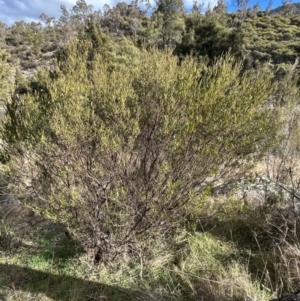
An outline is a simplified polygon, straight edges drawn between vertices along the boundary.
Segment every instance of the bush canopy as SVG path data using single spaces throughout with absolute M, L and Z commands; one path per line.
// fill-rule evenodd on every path
M 111 68 L 102 58 L 100 54 L 91 55 L 92 47 L 90 43 L 77 41 L 66 46 L 64 58 L 58 61 L 53 71 L 40 71 L 35 80 L 39 88 L 32 93 L 14 96 L 6 103 L 7 113 L 1 131 L 3 141 L 2 152 L 10 155 L 8 165 L 11 189 L 39 214 L 64 224 L 68 230 L 90 253 L 95 260 L 109 261 L 126 252 L 132 254 L 147 250 L 157 239 L 171 236 L 186 220 L 193 210 L 201 211 L 201 202 L 197 202 L 206 188 L 216 183 L 229 181 L 246 170 L 272 145 L 276 130 L 275 114 L 266 104 L 272 93 L 271 75 L 263 70 L 243 73 L 243 64 L 234 60 L 232 56 L 224 56 L 213 64 L 204 64 L 188 58 L 180 62 L 170 52 L 142 51 L 137 64 L 124 68 Z

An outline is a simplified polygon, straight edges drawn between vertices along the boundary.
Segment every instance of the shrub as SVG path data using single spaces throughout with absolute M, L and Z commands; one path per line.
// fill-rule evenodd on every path
M 240 75 L 244 64 L 234 61 L 232 57 L 223 57 L 212 65 L 200 65 L 190 58 L 179 63 L 169 52 L 142 52 L 138 63 L 124 70 L 112 70 L 99 54 L 91 56 L 91 47 L 89 43 L 74 42 L 67 47 L 54 72 L 42 72 L 37 79 L 44 88 L 21 97 L 15 97 L 7 105 L 7 116 L 2 128 L 2 137 L 6 143 L 2 150 L 11 155 L 9 179 L 14 193 L 26 198 L 28 205 L 40 214 L 64 224 L 72 235 L 92 254 L 95 261 L 112 260 L 122 253 L 145 255 L 152 244 L 175 233 L 185 220 L 191 204 L 201 196 L 202 188 L 218 181 L 226 181 L 245 171 L 272 143 L 276 128 L 272 111 L 265 108 L 264 103 L 269 97 L 272 90 L 269 73 L 255 71 Z
M 4 102 L 7 102 L 11 91 L 13 86 L 12 75 L 12 69 L 8 64 L 7 62 L 10 56 L 9 55 L 5 50 L 0 49 L 0 105 L 2 106 Z

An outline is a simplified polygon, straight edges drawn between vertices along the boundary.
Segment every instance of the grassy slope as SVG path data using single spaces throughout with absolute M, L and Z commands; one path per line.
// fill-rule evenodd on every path
M 259 212 L 254 212 L 248 207 L 243 207 L 240 202 L 228 202 L 222 213 L 208 220 L 204 219 L 200 222 L 188 225 L 189 231 L 184 231 L 173 239 L 173 245 L 167 245 L 162 242 L 153 248 L 153 256 L 149 259 L 131 260 L 124 258 L 123 262 L 109 266 L 93 266 L 81 251 L 79 246 L 66 237 L 61 227 L 39 219 L 22 210 L 17 214 L 19 218 L 11 211 L 1 229 L 0 282 L 0 296 L 7 300 L 149 300 L 243 300 L 247 297 L 256 300 L 266 301 L 271 299 L 271 292 L 282 289 L 276 281 L 277 274 L 273 267 L 281 263 L 270 253 L 268 234 L 267 220 L 262 220 L 260 225 L 255 222 Z M 282 250 L 286 247 L 283 242 Z M 209 209 L 206 214 L 210 214 Z

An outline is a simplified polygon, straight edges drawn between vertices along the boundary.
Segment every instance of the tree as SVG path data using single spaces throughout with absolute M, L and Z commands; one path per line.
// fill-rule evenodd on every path
M 50 17 L 48 16 L 44 13 L 43 12 L 40 16 L 41 21 L 47 25 L 47 27 L 51 27 L 52 26 L 55 19 L 54 17 Z
M 5 142 L 2 151 L 10 154 L 11 158 L 8 166 L 11 186 L 15 193 L 28 200 L 27 204 L 38 213 L 65 225 L 73 237 L 80 241 L 96 262 L 113 260 L 121 254 L 146 254 L 153 243 L 159 239 L 169 239 L 186 220 L 205 188 L 216 183 L 230 181 L 245 170 L 271 146 L 276 128 L 275 121 L 270 110 L 263 108 L 271 93 L 270 75 L 263 72 L 251 72 L 240 76 L 243 64 L 230 57 L 222 57 L 213 66 L 201 65 L 190 58 L 179 63 L 171 53 L 155 51 L 149 52 L 143 51 L 137 65 L 121 70 L 112 70 L 99 54 L 90 59 L 90 43 L 78 41 L 68 45 L 68 55 L 56 67 L 56 75 L 43 73 L 42 82 L 47 91 L 28 94 L 17 102 L 18 114 L 9 113 L 0 131 Z M 15 103 L 7 103 L 8 108 Z
M 91 5 L 86 5 L 88 4 L 84 1 L 86 0 L 77 0 L 76 5 L 72 8 L 71 12 L 72 16 L 72 20 L 73 18 L 75 22 L 77 22 L 82 25 L 85 25 L 88 19 L 92 14 L 93 10 L 93 6 Z
M 194 14 L 201 14 L 204 4 L 204 3 L 199 4 L 197 0 L 195 0 L 193 1 L 192 12 Z
M 136 36 L 138 30 L 141 26 L 141 19 L 146 16 L 138 7 L 137 3 L 133 3 L 129 5 L 124 2 L 119 2 L 115 7 L 111 8 L 107 5 L 105 5 L 104 10 L 103 16 L 101 20 L 101 24 L 103 28 L 107 28 L 111 32 L 115 32 L 120 35 L 120 30 L 124 34 L 128 36 Z
M 246 16 L 247 10 L 249 6 L 250 1 L 248 0 L 237 0 L 237 5 L 239 9 L 239 16 L 242 22 L 245 20 Z
M 85 0 L 77 0 L 75 5 L 71 8 L 73 9 L 68 10 L 65 5 L 61 5 L 60 8 L 62 14 L 59 20 L 63 27 L 64 26 L 69 26 L 75 31 L 79 33 L 81 33 L 87 23 L 88 22 L 92 19 L 96 22 L 100 22 L 100 12 L 98 11 L 94 11 L 93 6 L 86 3 Z
M 229 52 L 239 58 L 242 56 L 242 49 L 243 35 L 241 29 L 231 29 L 226 26 L 227 21 L 222 13 L 210 12 L 205 16 L 193 14 L 191 15 L 185 16 L 185 32 L 180 43 L 177 44 L 174 53 L 181 57 L 188 55 L 192 55 L 206 57 L 212 61 L 224 54 Z
M 227 9 L 226 5 L 226 1 L 222 0 L 218 0 L 217 5 L 213 8 L 213 12 L 217 14 L 217 15 L 224 16 L 226 13 Z
M 184 28 L 184 20 L 182 17 L 183 8 L 183 4 L 182 0 L 160 0 L 155 2 L 157 6 L 153 14 L 152 19 L 156 23 L 159 30 L 161 36 L 161 40 L 158 46 L 163 49 L 168 48 L 168 47 L 172 48 L 179 42 L 181 38 L 181 34 Z

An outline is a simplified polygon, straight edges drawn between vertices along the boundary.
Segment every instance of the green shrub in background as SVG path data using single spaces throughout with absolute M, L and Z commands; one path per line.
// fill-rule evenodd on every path
M 178 59 L 167 52 L 141 51 L 139 61 L 125 69 L 111 68 L 98 53 L 91 56 L 92 46 L 86 42 L 73 42 L 67 46 L 65 56 L 61 58 L 53 72 L 40 72 L 37 78 L 40 87 L 35 92 L 16 97 L 6 103 L 8 112 L 0 133 L 5 142 L 2 151 L 11 154 L 9 180 L 13 192 L 27 199 L 27 204 L 39 214 L 64 224 L 95 261 L 112 261 L 120 255 L 145 256 L 153 244 L 173 235 L 183 223 L 205 187 L 216 182 L 226 182 L 244 171 L 272 145 L 276 129 L 276 120 L 272 118 L 273 112 L 264 105 L 273 91 L 269 73 L 257 71 L 241 75 L 243 64 L 229 56 L 221 58 L 212 65 L 199 65 L 190 57 L 178 64 Z
M 4 50 L 0 49 L 0 105 L 2 106 L 4 102 L 7 102 L 13 87 L 12 70 L 11 66 L 8 65 L 7 61 L 9 57 L 9 53 Z

